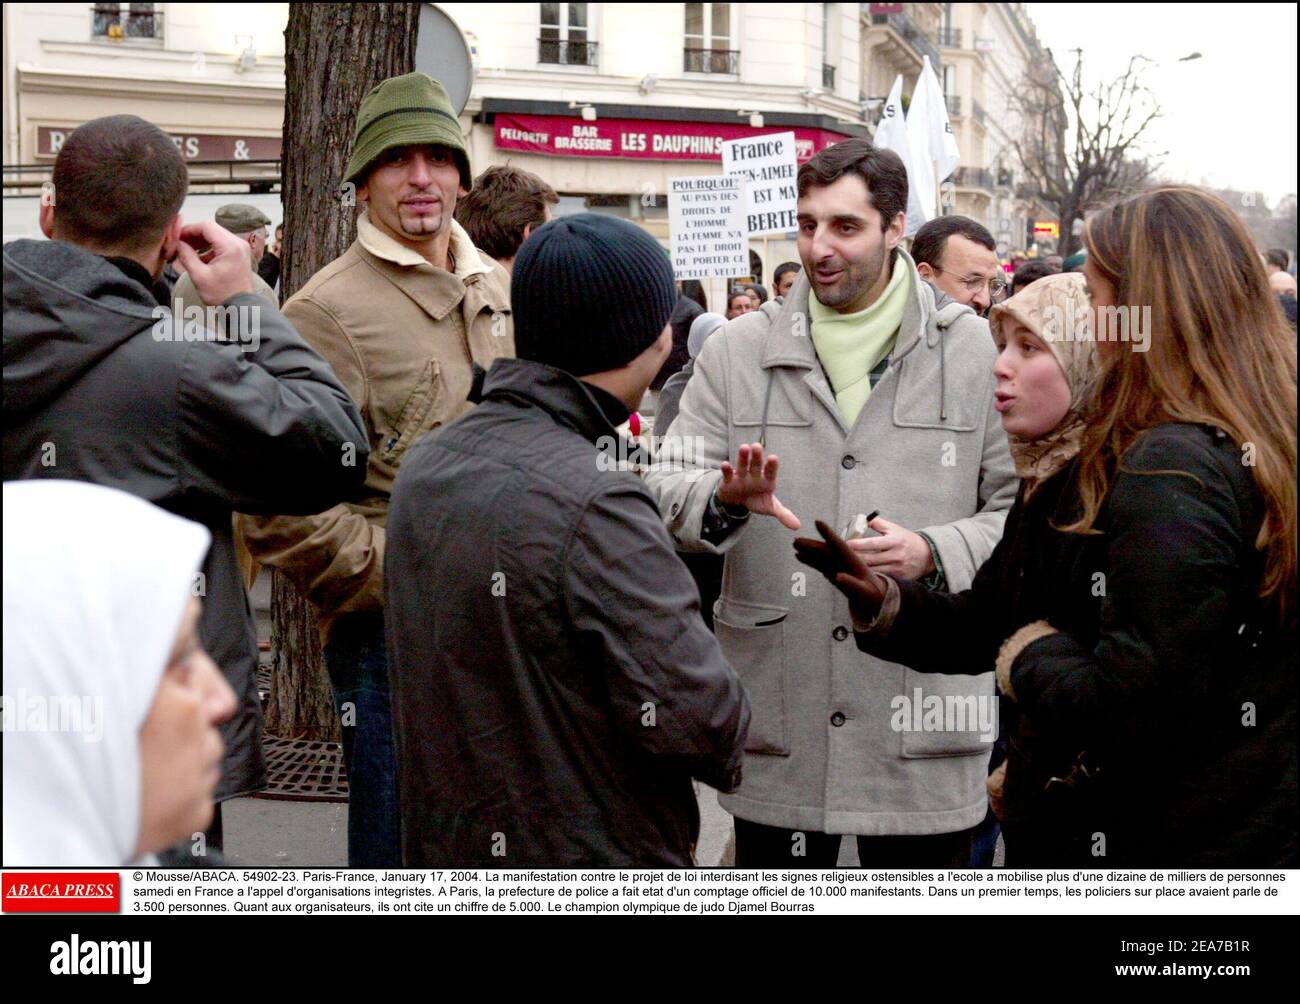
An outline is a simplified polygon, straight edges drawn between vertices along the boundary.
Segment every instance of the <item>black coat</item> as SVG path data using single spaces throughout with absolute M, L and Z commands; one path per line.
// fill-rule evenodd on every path
M 310 514 L 324 510 L 361 489 L 369 444 L 358 411 L 329 366 L 273 307 L 250 293 L 231 298 L 226 304 L 261 309 L 259 339 L 255 351 L 211 341 L 159 341 L 154 330 L 160 306 L 144 268 L 129 262 L 121 266 L 66 242 L 21 240 L 4 246 L 3 382 L 4 479 L 67 478 L 118 488 L 206 526 L 214 539 L 203 566 L 203 609 L 199 627 L 202 645 L 224 672 L 240 702 L 234 717 L 221 727 L 226 753 L 218 800 L 253 791 L 265 785 L 260 706 L 256 685 L 257 645 L 254 623 L 237 564 L 232 531 L 232 512 Z M 347 443 L 356 451 L 349 466 Z
M 1042 485 L 1026 504 L 1020 497 L 1007 520 L 1004 537 L 967 591 L 951 596 L 901 582 L 902 608 L 884 640 L 858 634 L 860 648 L 929 672 L 987 673 L 1005 639 L 1027 623 L 1045 619 L 1060 632 L 1028 645 L 1011 666 L 1015 721 L 1011 723 L 1005 796 L 1007 865 L 1037 867 L 1264 867 L 1296 864 L 1297 670 L 1294 627 L 1284 631 L 1256 596 L 1263 566 L 1253 544 L 1262 519 L 1262 502 L 1240 449 L 1218 431 L 1187 424 L 1167 424 L 1150 431 L 1130 451 L 1097 520 L 1098 535 L 1061 534 L 1048 523 L 1069 524 L 1077 511 L 1073 464 Z M 1047 782 L 1068 775 L 1078 753 L 1086 751 L 1085 763 L 1102 768 L 1092 781 L 1069 792 Z
M 258 274 L 273 290 L 280 278 L 281 270 L 281 259 L 269 250 L 265 250 L 261 259 L 258 263 L 256 270 Z
M 651 388 L 658 391 L 671 376 L 681 370 L 689 360 L 688 342 L 690 329 L 694 319 L 704 312 L 699 304 L 680 293 L 669 319 L 672 330 L 672 348 L 663 365 L 651 384 Z
M 676 555 L 653 498 L 641 480 L 596 446 L 617 442 L 615 427 L 628 413 L 614 398 L 558 370 L 534 362 L 502 359 L 485 376 L 479 407 L 421 440 L 407 454 L 395 483 L 387 528 L 385 609 L 403 828 L 403 858 L 408 867 L 578 867 L 689 866 L 699 823 L 692 777 L 727 792 L 739 785 L 749 701 L 702 619 L 695 585 Z

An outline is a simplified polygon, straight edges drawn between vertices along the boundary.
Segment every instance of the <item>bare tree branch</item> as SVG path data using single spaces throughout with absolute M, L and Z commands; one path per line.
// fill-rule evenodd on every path
M 1047 50 L 1046 59 L 1029 67 L 1011 104 L 1027 126 L 1008 146 L 1035 195 L 1057 212 L 1061 225 L 1063 254 L 1073 253 L 1078 243 L 1071 230 L 1075 220 L 1102 202 L 1137 191 L 1149 184 L 1159 165 L 1139 153 L 1152 123 L 1162 114 L 1154 95 L 1142 82 L 1143 63 L 1151 61 L 1141 54 L 1132 55 L 1124 72 L 1116 78 L 1089 86 L 1086 82 L 1082 49 L 1076 49 L 1074 66 L 1067 77 Z

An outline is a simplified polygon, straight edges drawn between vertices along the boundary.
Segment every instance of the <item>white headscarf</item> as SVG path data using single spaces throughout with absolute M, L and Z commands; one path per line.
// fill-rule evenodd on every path
M 204 528 L 118 490 L 67 480 L 6 482 L 3 487 L 3 672 L 5 701 L 3 755 L 3 864 L 7 866 L 120 866 L 130 863 L 139 837 L 142 769 L 138 734 L 155 697 L 211 534 Z M 82 713 L 78 729 L 74 716 L 57 714 L 60 707 Z

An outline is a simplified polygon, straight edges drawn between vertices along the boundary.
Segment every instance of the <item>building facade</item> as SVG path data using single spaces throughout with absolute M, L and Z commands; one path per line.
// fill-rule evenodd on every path
M 236 167 L 238 176 L 278 176 L 274 163 L 280 155 L 284 97 L 284 29 L 287 22 L 288 4 L 119 4 L 16 3 L 4 5 L 3 131 L 5 165 L 51 165 L 65 136 L 80 123 L 104 115 L 131 113 L 154 122 L 171 135 L 197 177 L 215 177 Z
M 1015 98 L 1028 74 L 1042 71 L 1051 58 L 1039 42 L 1021 3 L 944 3 L 937 38 L 944 62 L 943 80 L 952 127 L 961 152 L 961 165 L 952 178 L 952 212 L 972 217 L 986 226 L 997 240 L 999 254 L 1005 258 L 1017 251 L 1053 252 L 1058 244 L 1049 227 L 1057 222 L 1054 211 L 1039 202 L 1028 188 L 1014 146 L 1014 138 L 1038 124 L 1027 122 Z
M 656 4 L 450 3 L 440 5 L 465 32 L 475 55 L 476 79 L 464 117 L 474 171 L 505 162 L 541 175 L 563 196 L 558 212 L 603 211 L 635 221 L 666 243 L 669 239 L 667 197 L 670 177 L 719 173 L 721 140 L 793 130 L 800 162 L 845 137 L 869 135 L 860 98 L 860 5 L 831 3 L 790 5 L 723 3 Z M 755 238 L 750 244 L 762 265 L 753 271 L 766 283 L 779 263 L 798 258 L 792 234 Z M 721 307 L 725 282 L 708 283 L 711 304 Z
M 909 93 L 927 55 L 942 77 L 962 158 L 946 209 L 978 218 L 997 234 L 1004 253 L 1024 247 L 1027 225 L 1046 216 L 1023 198 L 1007 141 L 1015 129 L 1006 99 L 1029 60 L 1043 57 L 1020 4 L 797 4 L 450 3 L 439 5 L 467 35 L 476 76 L 461 120 L 475 172 L 506 162 L 539 174 L 562 195 L 559 213 L 593 210 L 630 218 L 667 243 L 669 178 L 719 172 L 721 140 L 793 130 L 800 160 L 846 137 L 871 135 L 870 115 L 901 72 Z M 284 98 L 284 38 L 288 4 L 14 4 L 4 5 L 3 133 L 8 192 L 18 165 L 50 165 L 69 130 L 92 117 L 129 111 L 156 123 L 174 137 L 197 179 L 238 178 L 254 192 L 272 192 L 278 173 Z M 780 262 L 797 258 L 792 233 L 753 240 L 764 282 Z

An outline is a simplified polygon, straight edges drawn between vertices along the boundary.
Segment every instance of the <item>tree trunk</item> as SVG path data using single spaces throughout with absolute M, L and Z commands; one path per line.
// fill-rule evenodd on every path
M 355 194 L 339 187 L 351 152 L 355 116 L 366 93 L 384 79 L 413 70 L 420 3 L 292 3 L 285 35 L 286 87 L 281 186 L 285 232 L 282 250 L 282 297 L 287 300 L 320 269 L 344 253 L 355 238 Z M 273 673 L 266 728 L 274 736 L 338 741 L 340 736 L 312 609 L 287 580 L 276 572 L 272 587 Z
M 1074 222 L 1081 216 L 1078 209 L 1078 204 L 1074 199 L 1070 199 L 1058 206 L 1058 215 L 1060 222 L 1060 241 L 1058 247 L 1058 252 L 1063 258 L 1071 256 L 1079 250 L 1082 245 L 1082 239 L 1073 233 Z

